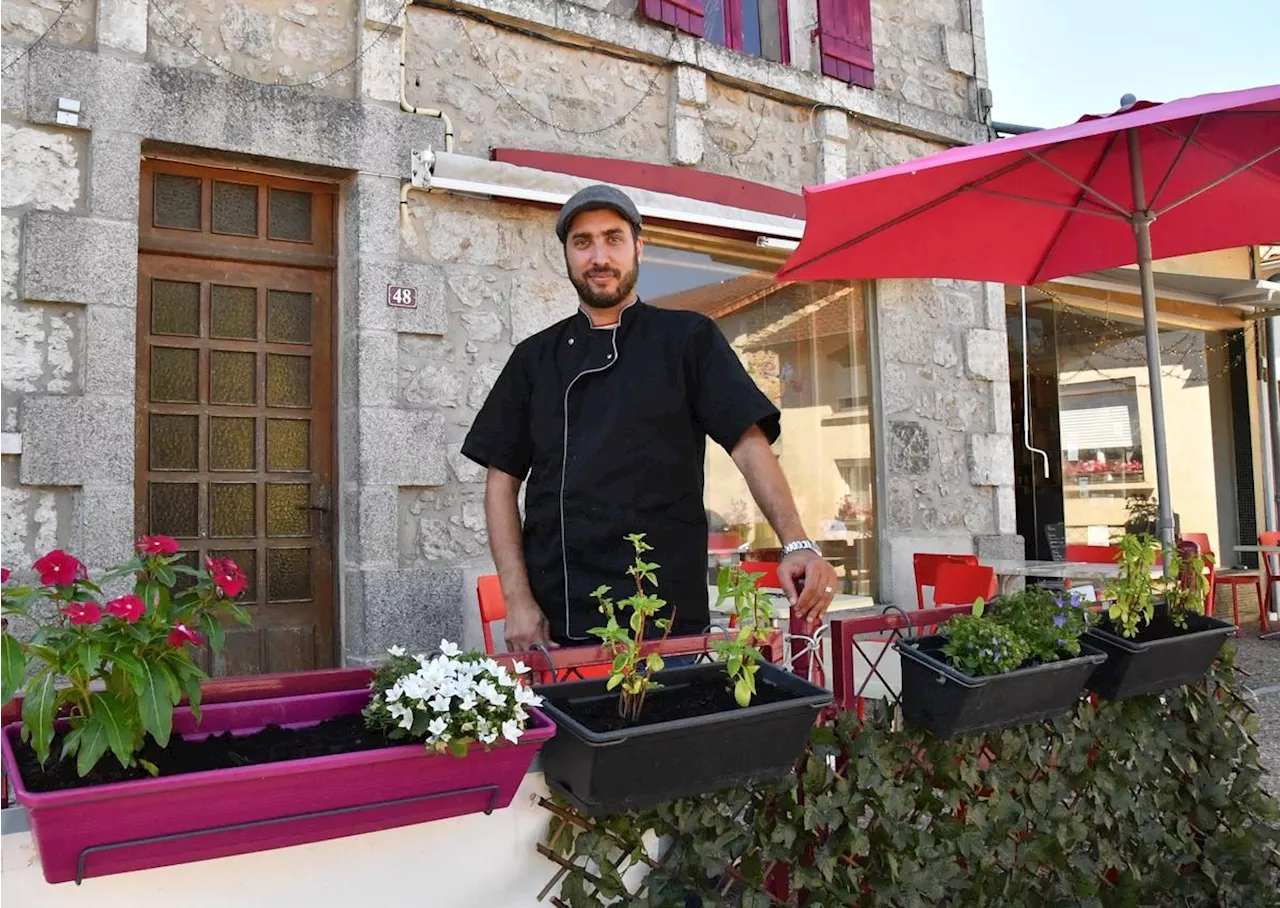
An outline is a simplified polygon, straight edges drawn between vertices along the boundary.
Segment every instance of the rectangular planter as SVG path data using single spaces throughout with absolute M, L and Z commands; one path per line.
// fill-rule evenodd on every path
M 937 654 L 946 641 L 942 635 L 931 635 L 894 644 L 902 658 L 901 666 L 902 680 L 901 703 L 906 721 L 941 738 L 954 738 L 1036 722 L 1070 711 L 1079 700 L 1084 684 L 1096 667 L 1105 661 L 1107 655 L 1082 643 L 1080 656 L 991 676 L 972 677 L 950 666 Z
M 803 750 L 819 711 L 831 701 L 833 694 L 771 664 L 761 664 L 756 684 L 772 683 L 793 696 L 788 700 L 599 734 L 588 729 L 562 708 L 571 701 L 606 696 L 606 678 L 536 687 L 545 700 L 543 708 L 557 723 L 557 735 L 544 747 L 540 763 L 550 787 L 585 815 L 596 816 L 627 812 L 684 797 L 690 797 L 777 777 L 791 771 Z M 670 691 L 693 678 L 725 674 L 722 664 L 707 664 L 661 671 L 654 677 Z
M 477 746 L 464 758 L 428 753 L 421 743 L 357 752 L 39 793 L 29 792 L 18 772 L 13 747 L 19 739 L 20 725 L 4 727 L 3 756 L 17 801 L 25 807 L 47 882 L 55 883 L 290 846 L 507 807 L 540 747 L 556 732 L 553 723 L 539 711 L 531 708 L 529 725 L 518 744 L 498 746 L 488 752 Z M 174 710 L 174 733 L 197 736 L 226 732 L 250 734 L 270 724 L 299 727 L 358 712 L 368 703 L 368 690 L 349 690 L 205 706 L 198 724 L 187 707 Z
M 1226 639 L 1235 633 L 1234 625 L 1215 618 L 1192 614 L 1187 616 L 1187 629 L 1165 636 L 1146 639 L 1127 639 L 1101 626 L 1089 629 L 1084 639 L 1108 655 L 1107 662 L 1099 667 L 1088 681 L 1089 689 L 1108 699 L 1123 699 L 1157 693 L 1200 680 L 1208 672 Z

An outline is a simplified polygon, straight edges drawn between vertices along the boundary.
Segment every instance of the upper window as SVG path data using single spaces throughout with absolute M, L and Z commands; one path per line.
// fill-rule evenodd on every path
M 755 56 L 777 62 L 788 63 L 790 57 L 787 36 L 787 0 L 704 0 L 704 39 Z

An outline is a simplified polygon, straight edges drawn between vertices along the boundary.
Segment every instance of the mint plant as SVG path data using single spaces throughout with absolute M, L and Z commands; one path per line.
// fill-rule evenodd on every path
M 1186 629 L 1188 614 L 1203 614 L 1205 602 L 1210 591 L 1205 569 L 1212 561 L 1212 555 L 1184 552 L 1174 547 L 1162 547 L 1158 539 L 1148 534 L 1128 534 L 1120 540 L 1119 576 L 1107 583 L 1105 595 L 1110 601 L 1108 615 L 1114 627 L 1125 637 L 1134 638 L 1141 627 L 1150 624 L 1154 617 L 1156 604 L 1163 600 L 1169 620 L 1177 628 Z M 1163 576 L 1153 578 L 1151 574 L 1162 555 L 1166 568 Z
M 636 590 L 634 594 L 618 602 L 607 597 L 611 587 L 601 585 L 592 594 L 599 604 L 599 610 L 607 619 L 605 625 L 589 629 L 588 633 L 599 638 L 615 655 L 606 689 L 611 690 L 620 689 L 619 715 L 633 722 L 639 718 L 648 691 L 662 687 L 651 676 L 664 668 L 664 660 L 655 652 L 642 659 L 641 651 L 648 622 L 652 619 L 653 625 L 663 631 L 662 641 L 666 639 L 672 626 L 672 619 L 655 617 L 667 604 L 665 600 L 645 590 L 645 582 L 657 587 L 656 571 L 661 565 L 645 561 L 643 556 L 653 548 L 644 541 L 645 534 L 632 534 L 625 537 L 634 547 L 635 561 L 627 572 L 634 579 Z
M 713 649 L 725 664 L 735 700 L 740 707 L 747 707 L 756 693 L 755 679 L 762 661 L 759 645 L 767 639 L 773 620 L 772 595 L 758 587 L 757 582 L 764 574 L 743 572 L 738 566 L 722 567 L 718 577 L 718 607 L 728 600 L 733 602 L 732 614 L 736 617 L 736 628 L 731 630 L 731 639 L 714 641 Z

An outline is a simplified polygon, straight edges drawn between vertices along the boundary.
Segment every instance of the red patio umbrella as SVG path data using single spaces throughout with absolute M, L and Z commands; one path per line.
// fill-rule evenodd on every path
M 1152 259 L 1280 240 L 1280 85 L 1235 92 L 1206 95 L 1160 104 L 1139 101 L 1112 115 L 1086 117 L 1071 125 L 947 151 L 826 186 L 805 189 L 806 227 L 802 242 L 779 274 L 780 280 L 939 277 L 1028 285 L 1068 275 L 1137 263 L 1140 272 L 1153 412 L 1161 537 L 1171 543 L 1173 524 L 1169 486 Z

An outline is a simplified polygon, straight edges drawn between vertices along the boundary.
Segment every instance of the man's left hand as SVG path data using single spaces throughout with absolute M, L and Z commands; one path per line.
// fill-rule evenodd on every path
M 833 600 L 837 582 L 836 571 L 822 556 L 811 550 L 805 549 L 786 556 L 779 565 L 778 572 L 779 582 L 791 605 L 793 615 L 815 623 L 822 618 Z M 797 593 L 797 580 L 804 580 L 802 592 Z

